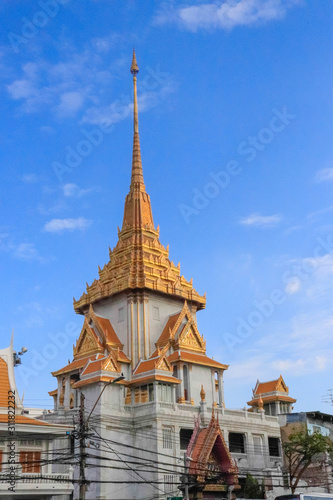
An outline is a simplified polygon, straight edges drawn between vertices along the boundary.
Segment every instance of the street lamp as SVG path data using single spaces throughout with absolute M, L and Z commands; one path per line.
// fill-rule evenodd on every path
M 125 378 L 122 372 L 121 376 L 118 377 L 109 382 L 104 386 L 95 403 L 86 421 L 86 426 L 88 423 L 89 419 L 95 408 L 102 395 L 104 391 L 107 386 L 112 385 L 116 383 L 125 379 Z

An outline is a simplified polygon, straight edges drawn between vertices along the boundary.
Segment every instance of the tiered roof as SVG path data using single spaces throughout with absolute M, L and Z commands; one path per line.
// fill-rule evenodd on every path
M 216 482 L 228 485 L 238 485 L 238 469 L 232 458 L 224 439 L 218 420 L 213 411 L 209 426 L 202 428 L 200 424 L 200 415 L 198 416 L 190 442 L 187 449 L 187 456 L 191 459 L 189 465 L 189 474 L 195 476 L 198 482 L 205 481 L 210 477 L 215 475 L 217 478 Z
M 74 308 L 77 313 L 84 314 L 90 305 L 123 291 L 134 289 L 148 289 L 179 297 L 194 302 L 200 310 L 206 305 L 206 297 L 199 295 L 193 286 L 192 279 L 188 282 L 180 273 L 180 265 L 176 266 L 169 259 L 169 250 L 162 245 L 159 240 L 159 228 L 155 229 L 152 213 L 150 199 L 144 185 L 138 126 L 138 114 L 136 84 L 136 76 L 138 69 L 134 51 L 131 69 L 134 85 L 134 131 L 131 181 L 129 194 L 126 196 L 122 229 L 118 231 L 118 242 L 115 248 L 109 252 L 109 261 L 101 270 L 99 267 L 99 278 L 89 285 L 79 300 L 74 300 Z
M 111 322 L 107 319 L 96 315 L 91 304 L 89 310 L 85 317 L 83 326 L 79 337 L 73 349 L 74 360 L 64 367 L 52 373 L 52 375 L 57 377 L 67 373 L 80 373 L 80 380 L 74 383 L 72 387 L 79 387 L 95 381 L 109 381 L 119 376 L 121 372 L 121 363 L 130 363 L 130 360 L 123 351 L 123 346 L 115 332 Z M 50 395 L 56 395 L 57 391 L 51 391 Z
M 271 381 L 263 382 L 257 381 L 255 388 L 253 390 L 253 396 L 252 400 L 247 403 L 249 406 L 256 407 L 259 405 L 259 401 L 261 398 L 261 403 L 267 403 L 275 401 L 279 401 L 286 402 L 295 403 L 297 400 L 289 396 L 289 389 L 286 385 L 283 379 L 282 375 L 280 375 L 279 378 Z

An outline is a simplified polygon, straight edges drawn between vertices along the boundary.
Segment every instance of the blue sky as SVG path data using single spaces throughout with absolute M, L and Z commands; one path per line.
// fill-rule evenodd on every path
M 160 226 L 161 243 L 170 245 L 170 256 L 200 293 L 207 292 L 207 309 L 198 314 L 199 329 L 207 340 L 208 354 L 231 366 L 224 377 L 227 407 L 243 407 L 250 398 L 257 379 L 264 381 L 283 376 L 297 402 L 295 409 L 333 411 L 322 399 L 332 386 L 333 280 L 332 41 L 332 3 L 327 0 L 252 0 L 163 2 L 42 0 L 38 2 L 9 0 L 0 4 L 3 27 L 0 40 L 1 111 L 0 261 L 2 297 L 1 346 L 7 346 L 14 327 L 16 348 L 29 347 L 15 375 L 27 405 L 52 406 L 46 392 L 56 387 L 50 372 L 64 366 L 72 355 L 72 346 L 83 322 L 74 312 L 71 304 L 98 275 L 98 268 L 108 261 L 108 247 L 115 246 L 130 178 L 132 131 L 132 82 L 129 70 L 134 44 L 140 69 L 138 80 L 140 137 L 146 186 L 151 198 L 155 224 Z

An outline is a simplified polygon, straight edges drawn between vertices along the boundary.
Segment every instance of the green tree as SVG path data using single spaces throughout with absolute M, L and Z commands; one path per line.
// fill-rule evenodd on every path
M 333 453 L 333 442 L 327 437 L 318 432 L 310 434 L 308 430 L 302 430 L 297 432 L 296 431 L 291 434 L 288 439 L 283 445 L 285 456 L 287 457 L 290 480 L 290 486 L 292 493 L 294 493 L 302 476 L 311 464 L 317 464 L 319 465 L 326 460 L 326 453 Z
M 246 478 L 244 489 L 244 494 L 245 498 L 258 499 L 263 499 L 264 497 L 264 486 L 260 485 L 257 479 L 253 477 L 250 473 L 247 473 Z

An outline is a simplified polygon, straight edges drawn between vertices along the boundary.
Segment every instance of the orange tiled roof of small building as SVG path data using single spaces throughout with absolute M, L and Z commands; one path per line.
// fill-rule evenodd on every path
M 181 310 L 180 312 L 176 314 L 169 317 L 167 322 L 157 342 L 156 341 L 156 345 L 161 347 L 165 345 L 168 342 L 170 333 L 169 333 L 171 328 L 171 331 L 174 327 L 181 313 Z
M 65 373 L 78 369 L 82 368 L 87 364 L 89 360 L 96 360 L 96 354 L 92 356 L 87 356 L 87 357 L 76 360 L 75 360 L 59 370 L 50 373 L 54 376 L 57 376 L 61 374 Z M 104 356 L 100 354 L 99 354 L 97 356 L 102 357 Z
M 264 403 L 267 402 L 278 401 L 295 403 L 297 400 L 289 396 L 279 395 L 274 395 L 270 396 L 261 396 L 262 399 Z M 259 398 L 255 398 L 253 399 L 247 403 L 250 406 L 257 406 L 259 401 Z
M 57 425 L 55 424 L 50 424 L 50 423 L 39 420 L 34 419 L 23 415 L 16 415 L 15 418 L 15 424 L 24 424 L 31 425 L 46 426 L 50 426 L 52 427 Z M 8 414 L 0 414 L 0 423 L 8 423 Z M 62 427 L 61 424 L 60 427 Z
M 0 358 L 0 407 L 3 407 L 8 408 L 8 393 L 11 389 L 8 372 L 8 366 L 6 362 L 3 358 Z
M 120 341 L 111 323 L 108 319 L 97 316 L 96 317 L 96 318 L 100 324 L 104 332 L 106 339 L 106 341 L 118 347 L 119 345 L 122 349 L 123 345 Z
M 81 387 L 87 385 L 97 382 L 109 382 L 113 381 L 116 377 L 112 376 L 96 376 L 94 377 L 78 381 L 72 386 L 75 388 Z M 126 385 L 126 381 L 120 381 L 116 384 Z
M 179 384 L 182 382 L 181 381 L 172 376 L 167 376 L 156 374 L 151 374 L 151 375 L 139 377 L 134 379 L 127 383 L 129 386 L 138 384 L 147 383 L 154 381 L 169 382 L 167 383 Z
M 176 351 L 167 358 L 170 363 L 177 361 L 185 361 L 196 364 L 200 364 L 217 368 L 221 368 L 224 370 L 228 369 L 229 365 L 222 364 L 214 360 L 203 354 L 197 354 L 184 351 Z
M 134 371 L 133 374 L 138 374 L 150 371 L 154 369 L 156 364 L 156 362 L 159 358 L 156 357 L 156 358 L 146 360 L 141 362 Z
M 282 389 L 282 392 L 286 392 L 287 394 L 289 393 L 288 388 L 285 384 L 281 374 L 278 379 L 270 381 L 265 382 L 261 382 L 257 381 L 256 387 L 253 392 L 255 396 L 255 394 L 263 394 L 271 392 L 278 391 Z
M 120 350 L 118 354 L 118 361 L 131 364 L 131 361 L 124 352 Z
M 58 391 L 58 389 L 54 389 L 56 390 L 49 391 L 48 393 L 50 396 L 54 396 L 57 395 Z

